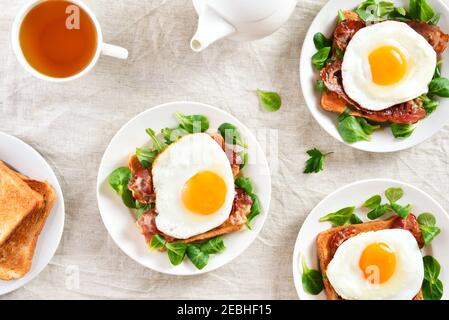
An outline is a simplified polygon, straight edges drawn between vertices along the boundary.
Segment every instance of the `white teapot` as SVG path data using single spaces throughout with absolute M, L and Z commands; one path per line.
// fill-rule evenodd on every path
M 265 37 L 273 33 L 284 23 L 289 19 L 296 6 L 297 0 L 192 0 L 199 17 L 198 28 L 196 33 L 191 40 L 191 49 L 199 53 L 213 43 L 221 39 L 226 38 L 239 41 L 251 41 Z

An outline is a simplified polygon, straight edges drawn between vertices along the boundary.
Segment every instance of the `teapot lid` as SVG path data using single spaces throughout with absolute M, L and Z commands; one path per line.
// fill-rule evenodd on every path
M 224 17 L 231 22 L 255 22 L 267 18 L 276 12 L 284 1 L 285 0 L 212 0 L 193 0 L 195 6 L 198 12 L 201 7 L 206 4 L 213 8 Z

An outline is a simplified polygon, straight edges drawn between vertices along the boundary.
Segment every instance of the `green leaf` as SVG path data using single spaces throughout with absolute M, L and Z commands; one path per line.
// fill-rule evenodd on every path
M 157 156 L 158 152 L 150 150 L 149 148 L 136 148 L 136 156 L 139 161 L 144 168 L 148 168 L 150 167 Z
M 321 79 L 320 79 L 316 81 L 315 87 L 316 91 L 321 92 L 328 92 L 328 90 L 324 83 Z
M 336 212 L 332 213 L 330 213 L 322 217 L 319 221 L 321 222 L 325 222 L 327 221 L 333 224 L 333 226 L 340 226 L 347 225 L 350 221 L 350 220 L 354 213 L 355 207 L 348 207 L 341 209 Z
M 434 215 L 432 213 L 426 212 L 427 213 L 423 213 L 418 216 L 417 220 L 420 225 L 434 227 L 432 226 L 436 226 L 436 219 Z
M 120 167 L 115 170 L 109 175 L 108 180 L 108 181 L 110 185 L 116 192 L 120 194 L 123 190 L 125 185 L 126 186 L 127 186 L 132 176 L 132 174 L 129 168 L 125 167 Z
M 152 236 L 150 242 L 149 240 L 149 245 L 150 249 L 155 250 L 159 250 L 165 247 L 166 241 L 163 236 L 159 235 L 160 234 L 156 234 Z
M 224 252 L 226 248 L 222 236 L 217 237 L 209 240 L 201 244 L 201 251 L 208 254 L 218 254 Z
M 339 10 L 338 13 L 338 21 L 345 21 L 346 19 L 345 15 L 343 11 L 344 10 Z
M 239 152 L 240 156 L 243 160 L 241 164 L 240 165 L 240 171 L 244 169 L 247 165 L 249 160 L 249 156 L 248 152 L 244 151 Z
M 338 116 L 337 121 L 340 122 L 347 118 L 348 117 L 352 115 L 350 114 L 352 110 L 352 108 L 350 107 L 346 107 L 344 111 Z
M 400 138 L 404 139 L 410 137 L 414 131 L 415 130 L 415 126 L 411 124 L 404 124 L 392 123 L 391 125 L 391 129 L 392 133 L 395 138 Z
M 186 129 L 180 128 L 165 128 L 161 130 L 161 132 L 167 144 L 170 144 L 177 141 L 177 140 L 186 135 L 190 133 L 185 130 Z
M 443 284 L 441 280 L 437 279 L 433 282 L 431 282 L 426 279 L 425 278 L 422 285 L 422 289 L 423 295 L 424 300 L 441 300 L 441 299 L 443 295 Z
M 187 255 L 191 261 L 196 267 L 197 269 L 201 270 L 207 265 L 209 258 L 209 254 L 205 252 L 202 251 L 199 246 L 194 244 L 190 244 L 187 248 Z
M 356 13 L 365 21 L 377 21 L 398 16 L 405 16 L 406 12 L 404 8 L 395 8 L 394 3 L 389 1 L 382 1 L 378 2 L 374 0 L 369 0 L 361 3 L 356 9 Z
M 175 114 L 179 122 L 180 127 L 190 133 L 195 133 L 204 132 L 208 130 L 209 128 L 209 122 L 208 118 L 202 115 L 184 115 L 178 112 Z
M 186 252 L 187 248 L 187 244 L 183 243 L 166 243 L 166 245 L 168 256 L 172 265 L 176 266 L 182 263 L 184 259 Z
M 155 133 L 151 128 L 147 128 L 146 131 L 146 132 L 150 137 L 153 143 L 153 145 L 157 152 L 159 153 L 165 149 L 167 145 L 162 140 L 157 137 Z
M 241 134 L 239 130 L 235 125 L 228 123 L 222 123 L 218 129 L 218 131 L 223 138 L 224 138 L 226 143 L 234 145 L 238 145 L 243 147 L 246 148 L 248 147 Z
M 304 173 L 306 174 L 311 173 L 317 173 L 323 170 L 324 163 L 326 158 L 330 153 L 323 154 L 322 152 L 315 148 L 314 149 L 308 150 L 307 153 L 310 157 L 306 162 L 305 165 Z
M 246 224 L 247 228 L 251 230 L 251 224 L 252 220 L 262 212 L 261 204 L 259 198 L 254 194 L 252 194 L 250 195 L 253 201 L 250 212 L 247 216 L 247 220 Z
M 302 283 L 304 291 L 312 295 L 317 295 L 323 290 L 324 286 L 321 272 L 317 270 L 310 269 L 308 268 L 304 259 L 302 259 Z
M 412 208 L 412 205 L 402 206 L 396 203 L 393 203 L 390 205 L 392 209 L 397 215 L 403 219 L 406 219 L 411 212 Z
M 386 214 L 390 209 L 390 205 L 386 204 L 382 205 L 380 205 L 368 213 L 367 216 L 370 220 L 374 220 L 379 218 Z
M 338 130 L 341 136 L 345 142 L 350 143 L 354 143 L 358 141 L 370 141 L 371 139 L 370 134 L 367 134 L 364 129 L 357 117 L 352 116 L 348 116 L 338 123 Z
M 439 235 L 441 231 L 440 228 L 439 228 L 435 226 L 430 226 L 420 225 L 420 227 L 422 234 L 424 242 L 424 243 L 426 246 L 430 244 L 433 240 L 433 239 Z
M 252 181 L 250 178 L 246 177 L 240 177 L 235 180 L 235 185 L 240 188 L 244 190 L 248 195 L 251 195 L 253 192 L 253 186 Z
M 127 186 L 125 186 L 123 190 L 120 193 L 120 195 L 125 206 L 131 209 L 136 209 L 136 201 L 133 196 L 131 191 L 129 190 Z
M 423 107 L 426 111 L 427 115 L 429 115 L 434 112 L 439 105 L 439 101 L 431 99 L 431 98 L 426 95 L 422 95 L 419 99 L 422 101 Z
M 331 49 L 331 47 L 324 47 L 316 52 L 312 57 L 312 63 L 313 67 L 317 70 L 322 70 L 325 65 L 330 55 Z
M 132 176 L 130 169 L 125 167 L 120 167 L 112 172 L 109 176 L 108 181 L 110 185 L 118 194 L 122 199 L 123 203 L 129 208 L 134 209 L 136 208 L 136 202 L 132 195 L 132 192 L 128 188 L 128 183 Z
M 402 198 L 404 194 L 404 192 L 402 188 L 389 188 L 385 191 L 385 195 L 388 200 L 392 203 L 396 202 Z
M 364 222 L 355 214 L 353 214 L 350 219 L 350 221 L 349 221 L 351 225 L 357 224 L 361 224 Z
M 273 112 L 277 111 L 281 108 L 282 104 L 282 99 L 280 95 L 278 93 L 274 92 L 262 91 L 264 90 L 257 89 L 257 93 L 259 100 L 260 105 L 265 111 L 269 112 Z
M 435 25 L 437 25 L 439 22 L 441 18 L 441 14 L 440 13 L 436 13 L 428 22 L 428 24 Z
M 374 209 L 381 205 L 381 196 L 379 195 L 375 195 L 373 196 L 364 202 L 365 203 L 361 206 L 365 207 L 363 208 Z
M 430 256 L 423 257 L 424 273 L 424 280 L 422 286 L 423 295 L 425 300 L 441 300 L 443 293 L 443 286 L 442 282 L 438 278 L 440 274 L 441 268 L 439 263 L 434 257 Z
M 141 204 L 140 202 L 136 201 L 136 209 L 134 213 L 135 213 L 136 220 L 140 219 L 141 216 L 147 211 L 153 208 L 154 208 L 154 204 Z
M 425 256 L 424 258 L 423 256 L 424 274 L 424 278 L 427 280 L 432 281 L 438 278 L 440 274 L 441 268 L 441 267 L 438 261 L 432 256 Z
M 319 32 L 315 34 L 313 39 L 316 49 L 319 50 L 325 47 L 332 47 L 332 43 L 333 43 L 332 39 L 329 39 L 324 36 L 323 33 Z
M 434 95 L 447 98 L 449 97 L 449 79 L 445 78 L 436 78 L 431 81 L 429 85 L 429 92 L 433 95 Z
M 433 79 L 440 78 L 441 78 L 441 69 L 443 64 L 443 60 L 438 60 L 436 68 L 434 74 Z
M 433 20 L 436 14 L 432 7 L 430 5 L 427 1 L 428 0 L 410 0 L 409 5 L 409 16 L 413 19 L 419 20 L 421 21 L 428 22 Z
M 380 125 L 373 125 L 368 122 L 365 118 L 358 118 L 358 120 L 363 130 L 367 135 L 371 135 L 372 133 L 380 128 Z

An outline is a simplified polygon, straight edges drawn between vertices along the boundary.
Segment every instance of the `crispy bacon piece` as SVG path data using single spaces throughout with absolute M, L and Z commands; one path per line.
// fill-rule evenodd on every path
M 366 26 L 365 22 L 361 20 L 348 19 L 343 21 L 338 22 L 337 26 L 334 32 L 333 39 L 334 39 L 333 46 L 333 52 L 335 53 L 337 49 L 341 50 L 343 52 L 345 51 L 349 43 L 352 38 L 358 31 Z
M 415 123 L 422 119 L 426 116 L 426 111 L 422 106 L 422 102 L 418 99 L 410 101 L 379 111 L 372 111 L 365 109 L 348 97 L 344 90 L 342 82 L 342 75 L 341 71 L 342 65 L 342 60 L 335 60 L 324 67 L 320 73 L 321 78 L 326 87 L 331 93 L 335 94 L 348 105 L 354 106 L 357 110 L 351 114 L 355 116 L 363 117 L 371 120 L 377 122 L 408 123 Z M 326 110 L 334 112 L 341 113 L 345 109 L 341 110 L 342 103 L 337 104 L 338 108 L 332 108 L 332 106 L 322 103 L 322 107 Z M 327 94 L 324 92 L 323 96 Z
M 236 192 L 231 213 L 227 221 L 232 225 L 243 225 L 247 220 L 247 215 L 250 213 L 253 202 L 252 198 L 242 189 L 236 187 Z
M 129 182 L 128 187 L 131 191 L 134 198 L 141 203 L 145 204 L 154 203 L 155 201 L 155 196 L 153 188 L 152 177 L 150 171 L 145 169 L 138 172 L 134 174 Z
M 150 209 L 141 215 L 141 217 L 136 221 L 136 225 L 140 232 L 140 233 L 144 235 L 146 240 L 151 240 L 152 237 L 157 234 L 162 235 L 166 241 L 171 242 L 175 239 L 171 237 L 164 234 L 159 230 L 158 229 L 156 224 L 155 221 L 157 214 L 157 213 L 156 209 Z
M 210 135 L 220 146 L 224 151 L 225 149 L 225 141 L 223 137 L 220 133 L 216 132 L 215 133 L 211 133 Z
M 329 248 L 331 257 L 333 257 L 335 253 L 341 244 L 350 238 L 354 237 L 360 233 L 356 228 L 352 227 L 348 227 L 339 231 L 332 235 L 332 236 L 329 241 Z
M 437 53 L 438 54 L 443 53 L 446 49 L 448 45 L 449 39 L 449 35 L 445 33 L 437 26 L 433 25 L 420 21 L 408 21 L 407 24 L 426 39 L 432 46 Z
M 410 231 L 417 241 L 420 248 L 424 247 L 424 242 L 420 228 L 415 215 L 411 213 L 410 213 L 405 220 L 400 217 L 395 217 L 391 227 L 393 229 L 402 229 Z
M 347 104 L 355 105 L 356 103 L 348 97 L 344 90 L 343 84 L 342 73 L 342 62 L 341 58 L 327 64 L 320 72 L 321 79 L 328 90 L 339 95 L 339 97 L 347 102 Z

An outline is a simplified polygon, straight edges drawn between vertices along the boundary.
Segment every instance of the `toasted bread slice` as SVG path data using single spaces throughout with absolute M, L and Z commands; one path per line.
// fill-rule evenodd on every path
M 228 222 L 225 222 L 225 223 L 216 228 L 199 235 L 190 238 L 185 240 L 176 241 L 176 242 L 191 243 L 202 241 L 214 238 L 219 236 L 228 234 L 233 233 L 239 231 L 243 228 L 244 224 L 241 224 L 233 225 Z
M 319 234 L 316 241 L 317 247 L 317 251 L 319 262 L 320 270 L 323 276 L 323 281 L 327 298 L 330 300 L 340 300 L 342 299 L 337 293 L 332 286 L 330 282 L 327 278 L 326 273 L 327 267 L 332 259 L 331 253 L 329 247 L 329 242 L 332 236 L 338 232 L 349 227 L 347 226 L 342 226 L 329 229 Z M 383 220 L 364 223 L 350 226 L 355 228 L 361 232 L 377 231 L 386 229 L 390 229 L 392 227 L 393 219 Z M 421 289 L 415 297 L 414 300 L 423 300 L 422 292 Z
M 8 239 L 25 218 L 37 209 L 41 207 L 43 203 L 43 197 L 39 193 L 35 191 L 25 182 L 12 170 L 0 161 L 0 246 Z
M 26 217 L 4 244 L 0 246 L 0 280 L 9 280 L 21 278 L 30 271 L 38 237 L 44 225 L 46 220 L 50 213 L 55 201 L 55 193 L 53 189 L 47 182 L 43 182 L 27 179 L 25 179 L 26 184 L 43 198 L 43 202 L 41 206 L 33 211 L 30 215 Z

